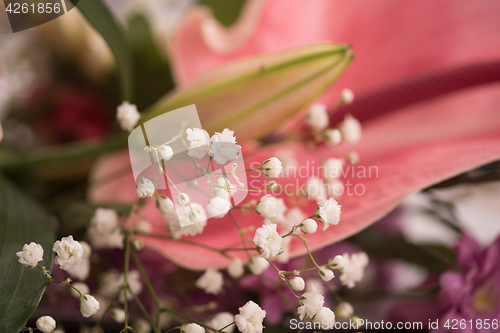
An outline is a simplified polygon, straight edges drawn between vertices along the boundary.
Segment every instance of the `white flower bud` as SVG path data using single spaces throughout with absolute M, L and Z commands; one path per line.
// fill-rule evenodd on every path
M 183 207 L 189 204 L 190 203 L 190 199 L 188 195 L 185 193 L 179 193 L 177 197 L 177 203 L 181 206 Z
M 197 280 L 195 284 L 197 288 L 203 289 L 207 293 L 217 295 L 222 291 L 224 281 L 222 273 L 216 270 L 211 268 L 206 270 L 204 274 Z
M 152 228 L 150 223 L 148 221 L 142 220 L 136 223 L 134 228 L 136 232 L 140 233 L 144 233 L 147 234 L 151 233 Z
M 132 131 L 134 127 L 137 123 L 140 118 L 140 114 L 137 109 L 136 105 L 131 104 L 125 101 L 117 108 L 117 119 L 119 123 L 121 128 L 125 130 Z
M 162 145 L 157 148 L 158 154 L 159 159 L 162 160 L 166 161 L 170 160 L 173 156 L 174 153 L 172 148 L 168 145 Z
M 351 304 L 347 302 L 343 302 L 339 304 L 338 304 L 336 308 L 335 309 L 335 313 L 338 318 L 345 319 L 351 318 L 351 317 L 353 314 L 354 310 Z
M 276 191 L 278 187 L 278 184 L 274 181 L 272 181 L 267 184 L 266 189 L 269 191 Z
M 151 197 L 154 194 L 155 188 L 153 184 L 149 179 L 143 179 L 145 178 L 141 179 L 137 185 L 136 192 L 136 196 L 139 198 Z
M 81 296 L 81 294 L 88 294 L 90 290 L 89 289 L 88 285 L 82 282 L 76 282 L 72 283 L 73 288 L 70 287 L 70 292 L 73 297 L 79 299 Z M 77 289 L 78 291 L 74 290 Z
M 331 145 L 338 145 L 342 140 L 342 135 L 339 129 L 326 129 L 324 133 L 324 134 L 326 138 L 326 143 L 330 144 Z
M 342 123 L 340 123 L 338 127 L 342 134 L 342 138 L 347 142 L 351 143 L 355 143 L 360 141 L 362 133 L 361 123 L 356 119 L 350 115 L 346 115 Z
M 278 158 L 274 157 L 268 159 L 261 164 L 261 169 L 266 177 L 275 178 L 281 176 L 283 171 L 283 167 L 281 162 Z
M 321 130 L 326 128 L 329 123 L 329 118 L 325 104 L 313 104 L 310 108 L 308 113 L 304 121 L 313 129 Z
M 336 225 L 339 223 L 341 212 L 341 207 L 335 199 L 331 198 L 326 200 L 317 208 L 315 216 L 319 219 L 318 220 L 324 224 L 323 231 L 324 231 L 331 225 Z
M 44 333 L 49 333 L 53 332 L 56 327 L 56 322 L 52 317 L 48 316 L 45 316 L 38 318 L 36 322 L 37 329 Z
M 314 322 L 319 323 L 321 324 L 321 328 L 324 330 L 329 330 L 334 328 L 335 322 L 335 314 L 330 308 L 326 307 L 321 308 L 316 314 L 313 319 Z
M 296 291 L 300 291 L 304 290 L 305 286 L 305 282 L 303 278 L 299 277 L 296 276 L 296 277 L 291 278 L 289 283 L 290 283 L 291 288 Z
M 251 272 L 255 275 L 260 275 L 270 266 L 269 262 L 265 259 L 261 257 L 256 255 L 252 255 L 249 260 L 248 265 Z
M 329 259 L 328 264 L 330 266 L 335 269 L 339 269 L 343 268 L 345 264 L 345 260 L 340 254 Z
M 111 311 L 111 315 L 114 320 L 119 323 L 123 323 L 125 319 L 125 312 L 123 309 L 119 308 L 113 308 Z
M 137 239 L 135 239 L 132 243 L 133 248 L 137 251 L 142 251 L 144 248 L 144 243 L 141 241 Z
M 133 327 L 136 333 L 150 333 L 151 331 L 151 326 L 148 321 L 142 318 L 139 318 L 133 321 Z
M 91 316 L 96 313 L 99 309 L 100 305 L 96 298 L 88 294 L 86 294 L 80 298 L 80 309 L 82 316 L 86 318 Z
M 243 261 L 239 258 L 234 258 L 230 264 L 227 269 L 228 273 L 232 278 L 236 279 L 241 277 L 244 273 L 244 266 Z
M 354 98 L 354 94 L 351 89 L 346 88 L 342 90 L 341 95 L 341 102 L 344 104 L 349 104 L 353 102 Z
M 186 324 L 182 325 L 180 331 L 183 333 L 205 333 L 205 329 L 201 326 L 195 323 L 189 323 L 191 324 Z
M 317 222 L 314 220 L 309 218 L 303 221 L 300 226 L 301 231 L 306 234 L 311 234 L 316 232 L 317 230 Z
M 360 158 L 357 152 L 353 151 L 349 153 L 347 157 L 348 161 L 352 164 L 357 164 L 359 162 Z
M 322 267 L 318 269 L 318 274 L 321 279 L 325 281 L 329 281 L 333 279 L 334 277 L 334 272 L 331 270 L 327 268 Z
M 18 262 L 26 266 L 36 267 L 38 262 L 43 261 L 43 255 L 44 251 L 41 245 L 34 242 L 29 243 L 31 244 L 24 244 L 22 251 L 17 252 L 16 255 L 19 257 Z
M 264 195 L 257 203 L 256 207 L 256 211 L 257 213 L 265 218 L 272 218 L 276 216 L 277 214 L 278 203 L 276 197 L 269 195 Z
M 60 241 L 56 241 L 53 247 L 53 251 L 57 253 L 57 255 L 55 259 L 55 263 L 59 265 L 61 269 L 66 270 L 70 270 L 74 266 L 82 264 L 83 260 L 83 255 L 84 251 L 83 247 L 79 242 L 74 240 L 71 235 L 67 237 L 63 237 Z
M 175 205 L 171 199 L 163 195 L 159 195 L 157 199 L 156 205 L 161 215 L 165 215 L 169 216 L 176 215 Z
M 222 197 L 215 197 L 211 199 L 207 205 L 206 210 L 209 215 L 210 216 L 216 218 L 221 218 L 225 216 L 231 208 L 231 203 L 226 199 Z

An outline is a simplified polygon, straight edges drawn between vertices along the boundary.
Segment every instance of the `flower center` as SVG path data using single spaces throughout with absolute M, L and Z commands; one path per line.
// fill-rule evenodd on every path
M 500 304 L 500 293 L 492 288 L 491 287 L 491 283 L 486 283 L 480 287 L 474 292 L 473 296 L 473 300 L 474 308 L 479 312 L 486 315 L 491 314 Z

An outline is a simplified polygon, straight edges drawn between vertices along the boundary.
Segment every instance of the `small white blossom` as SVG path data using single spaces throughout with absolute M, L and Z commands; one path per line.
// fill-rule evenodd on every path
M 349 104 L 353 102 L 354 98 L 354 94 L 351 89 L 346 88 L 341 91 L 341 102 L 344 104 Z
M 263 330 L 263 321 L 266 315 L 266 311 L 261 309 L 257 304 L 252 301 L 248 301 L 244 306 L 239 308 L 239 313 L 235 317 L 235 322 L 240 332 L 245 333 L 261 333 Z
M 231 204 L 228 200 L 221 197 L 215 197 L 211 199 L 207 205 L 207 209 L 206 210 L 209 216 L 211 216 L 215 218 L 221 218 L 225 216 L 231 208 Z
M 336 225 L 339 223 L 341 211 L 341 207 L 335 199 L 331 198 L 325 201 L 317 208 L 316 213 L 318 220 L 324 224 L 323 231 L 327 229 L 329 225 Z
M 43 316 L 39 318 L 38 318 L 36 322 L 37 329 L 44 333 L 49 333 L 53 332 L 56 327 L 56 322 L 52 317 L 48 316 Z
M 168 145 L 162 145 L 157 148 L 158 156 L 160 160 L 168 161 L 172 158 L 174 153 L 172 148 Z
M 243 261 L 239 258 L 234 258 L 231 262 L 227 269 L 228 273 L 232 278 L 236 279 L 241 277 L 244 273 L 244 266 Z
M 345 264 L 345 260 L 340 254 L 329 259 L 328 264 L 330 266 L 335 269 L 339 269 L 343 268 Z
M 292 289 L 296 291 L 300 291 L 304 290 L 305 286 L 305 282 L 303 278 L 296 276 L 292 278 L 291 278 L 289 282 Z
M 334 272 L 331 270 L 327 268 L 322 267 L 318 269 L 318 274 L 321 279 L 325 281 L 329 281 L 333 279 L 334 277 Z
M 177 214 L 175 208 L 173 201 L 169 198 L 163 195 L 158 195 L 156 205 L 161 215 L 167 215 L 167 216 L 170 220 L 173 214 L 174 217 Z
M 342 123 L 338 127 L 342 134 L 342 138 L 347 142 L 351 143 L 355 143 L 360 141 L 362 134 L 362 130 L 361 123 L 356 119 L 350 115 L 346 115 Z
M 76 265 L 80 265 L 83 261 L 83 254 L 84 250 L 82 246 L 79 242 L 74 240 L 72 236 L 64 237 L 60 240 L 56 241 L 53 247 L 53 251 L 57 253 L 55 260 L 56 264 L 60 265 L 61 269 L 66 270 L 70 269 Z
M 264 195 L 257 203 L 256 207 L 256 211 L 257 213 L 265 218 L 272 218 L 276 217 L 278 213 L 277 210 L 278 201 L 276 197 L 269 195 Z
M 136 190 L 136 196 L 139 198 L 151 197 L 154 194 L 155 188 L 151 180 L 142 178 L 137 185 Z
M 79 281 L 83 281 L 88 277 L 90 270 L 90 256 L 92 251 L 90 245 L 86 242 L 81 240 L 80 244 L 82 245 L 83 249 L 82 263 L 80 265 L 76 265 L 67 271 L 71 278 L 81 280 Z
M 306 123 L 313 129 L 321 130 L 326 128 L 329 123 L 329 118 L 325 104 L 313 104 L 310 108 L 308 113 L 305 119 Z
M 96 299 L 96 298 L 88 294 L 86 294 L 80 298 L 80 310 L 83 317 L 87 318 L 93 315 L 99 310 L 100 306 L 99 302 Z
M 342 181 L 338 179 L 329 179 L 326 184 L 324 184 L 325 193 L 326 193 L 328 197 L 341 197 L 344 192 L 344 185 Z
M 151 224 L 148 221 L 142 220 L 136 223 L 134 228 L 136 232 L 147 234 L 151 233 L 152 229 L 152 228 Z
M 180 331 L 183 333 L 205 333 L 205 329 L 201 326 L 195 323 L 189 323 L 191 324 L 186 324 L 182 325 Z
M 340 302 L 335 309 L 335 313 L 338 318 L 345 319 L 351 318 L 354 312 L 354 310 L 351 304 L 347 302 Z
M 125 312 L 123 309 L 119 308 L 113 308 L 111 311 L 111 315 L 114 320 L 119 323 L 123 323 L 125 319 Z
M 106 297 L 110 298 L 114 297 L 121 287 L 124 281 L 124 276 L 116 271 L 109 271 L 103 275 L 98 292 L 100 294 Z M 127 280 L 129 287 L 133 294 L 138 295 L 141 293 L 143 286 L 140 280 L 140 276 L 139 272 L 134 270 L 135 271 L 129 271 L 127 276 Z M 119 297 L 120 302 L 124 302 L 124 294 L 122 290 Z M 127 300 L 131 300 L 133 297 L 131 293 L 127 291 Z
M 264 221 L 265 224 L 278 223 L 285 222 L 286 220 L 285 214 L 287 210 L 287 208 L 283 199 L 281 198 L 275 198 L 275 216 L 265 218 Z
M 235 318 L 231 313 L 227 312 L 223 312 L 215 315 L 207 324 L 209 326 L 218 330 L 219 330 L 223 328 L 225 329 L 221 332 L 231 333 L 234 331 L 235 325 L 233 324 L 227 327 L 226 326 L 234 322 Z
M 300 320 L 303 320 L 304 316 L 308 316 L 309 318 L 313 318 L 315 314 L 321 310 L 324 304 L 324 299 L 323 295 L 321 295 L 317 289 L 313 287 L 312 291 L 305 292 L 302 296 L 303 299 L 299 300 L 299 303 L 302 305 L 298 308 L 298 312 Z
M 133 325 L 132 325 L 136 333 L 150 333 L 151 331 L 151 326 L 148 321 L 142 318 L 139 318 L 134 320 Z
M 42 261 L 44 252 L 43 248 L 41 245 L 34 242 L 29 243 L 31 244 L 24 244 L 22 251 L 17 252 L 16 255 L 19 257 L 18 262 L 26 266 L 36 267 L 38 262 Z
M 191 129 L 186 129 L 187 137 L 188 142 L 189 141 L 190 145 L 188 149 L 188 156 L 199 159 L 203 158 L 208 152 L 210 147 L 210 137 L 208 133 L 204 130 L 199 128 L 195 128 Z
M 236 144 L 236 139 L 234 136 L 234 132 L 226 128 L 222 133 L 217 132 L 213 135 L 211 139 L 210 150 L 210 154 L 214 159 L 216 163 L 220 164 L 224 164 L 235 159 L 240 151 L 242 147 Z
M 269 266 L 270 265 L 268 261 L 260 256 L 256 255 L 252 255 L 249 260 L 248 265 L 251 272 L 255 275 L 261 275 Z
M 368 264 L 369 260 L 368 255 L 364 252 L 359 252 L 350 255 L 346 253 L 343 256 L 345 262 L 343 268 L 341 269 L 341 273 L 340 279 L 341 283 L 349 288 L 353 288 L 357 282 L 361 281 L 364 275 L 364 269 Z
M 177 202 L 182 208 L 190 203 L 190 199 L 188 195 L 185 193 L 179 193 L 177 197 Z
M 330 144 L 331 145 L 338 145 L 342 140 L 342 135 L 339 129 L 326 129 L 324 132 L 325 137 L 326 139 L 326 143 Z
M 304 189 L 309 199 L 322 200 L 326 198 L 326 194 L 323 180 L 315 176 L 311 176 L 307 181 L 304 186 L 305 187 Z
M 316 314 L 313 319 L 313 321 L 321 324 L 321 328 L 324 330 L 329 330 L 334 328 L 335 322 L 335 314 L 330 308 L 326 307 L 321 308 Z
M 117 119 L 119 123 L 121 128 L 125 130 L 132 131 L 134 127 L 137 123 L 140 118 L 140 114 L 137 109 L 136 105 L 131 104 L 125 101 L 117 108 Z
M 81 296 L 81 294 L 88 294 L 90 291 L 88 285 L 82 282 L 75 282 L 71 284 L 73 287 L 72 289 L 70 286 L 70 292 L 72 296 L 79 299 Z
M 303 221 L 300 226 L 301 231 L 306 234 L 311 234 L 316 232 L 317 230 L 317 222 L 314 220 L 309 218 Z
M 332 158 L 328 158 L 323 164 L 323 174 L 326 179 L 334 179 L 338 178 L 343 175 L 342 174 L 342 170 L 345 163 L 345 159 Z
M 123 242 L 124 236 L 119 227 L 118 226 L 119 217 L 117 212 L 113 209 L 97 208 L 90 222 L 90 225 L 87 231 L 87 235 L 94 248 L 98 249 L 115 248 L 123 248 Z
M 197 288 L 203 289 L 206 293 L 218 295 L 222 290 L 224 281 L 222 273 L 217 270 L 211 268 L 206 270 L 204 274 L 197 280 L 195 284 Z
M 260 168 L 266 177 L 275 178 L 279 177 L 282 175 L 283 171 L 283 166 L 281 162 L 278 158 L 274 157 L 273 157 L 269 159 L 268 159 L 262 163 Z
M 193 236 L 202 233 L 207 223 L 207 218 L 203 206 L 197 203 L 190 203 L 190 206 L 181 207 L 177 209 L 177 213 L 170 216 L 165 216 L 168 220 L 168 225 L 169 231 L 172 237 L 176 239 L 180 238 L 182 236 Z
M 267 258 L 278 255 L 281 252 L 283 239 L 277 232 L 277 224 L 271 224 L 269 225 L 264 225 L 256 230 L 253 240 L 254 243 L 263 250 L 262 257 Z

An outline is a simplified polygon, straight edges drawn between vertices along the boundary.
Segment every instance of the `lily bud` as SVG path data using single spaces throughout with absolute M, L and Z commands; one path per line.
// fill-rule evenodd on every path
M 209 132 L 214 132 L 224 128 L 230 128 L 237 133 L 239 143 L 243 143 L 255 138 L 264 137 L 286 122 L 328 89 L 341 75 L 353 57 L 349 45 L 315 44 L 241 60 L 212 71 L 190 84 L 167 96 L 142 114 L 141 123 L 167 112 L 191 104 L 195 104 L 203 127 Z M 259 126 L 248 126 L 248 124 L 259 124 Z

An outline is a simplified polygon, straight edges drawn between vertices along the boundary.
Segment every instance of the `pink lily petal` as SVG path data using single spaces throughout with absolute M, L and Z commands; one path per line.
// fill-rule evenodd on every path
M 207 11 L 196 8 L 185 16 L 172 39 L 170 51 L 177 80 L 181 84 L 186 84 L 204 73 L 234 60 L 257 54 L 272 52 L 317 42 L 351 43 L 357 57 L 336 87 L 349 87 L 357 94 L 388 83 L 399 80 L 409 75 L 444 67 L 460 65 L 498 58 L 500 49 L 497 39 L 500 32 L 500 21 L 498 17 L 500 2 L 488 0 L 469 1 L 465 0 L 415 1 L 410 3 L 397 0 L 364 1 L 322 0 L 307 1 L 297 0 L 279 0 L 265 1 L 259 18 L 255 14 L 262 0 L 255 0 L 260 3 L 245 8 L 251 13 L 243 13 L 238 25 L 255 26 L 254 34 L 249 38 L 247 30 L 239 38 L 219 38 L 218 43 L 213 40 L 222 35 L 220 26 L 214 34 L 206 33 L 206 23 L 212 20 Z M 235 49 L 234 39 L 247 42 Z M 337 95 L 325 96 L 325 101 L 332 102 Z M 230 28 L 227 34 L 234 34 L 234 29 Z
M 348 151 L 353 148 L 362 157 L 358 166 L 374 166 L 378 168 L 377 178 L 373 172 L 371 179 L 349 174 L 344 180 L 358 185 L 358 193 L 364 187 L 363 195 L 344 195 L 338 200 L 342 206 L 341 222 L 336 226 L 330 226 L 325 232 L 320 231 L 308 236 L 310 249 L 314 250 L 343 239 L 361 230 L 389 212 L 407 195 L 440 181 L 500 158 L 500 114 L 496 111 L 500 102 L 500 95 L 495 85 L 438 99 L 424 104 L 406 108 L 394 113 L 381 116 L 365 124 L 363 138 L 360 144 L 342 147 Z M 218 252 L 181 242 L 145 237 L 145 244 L 181 266 L 194 269 L 204 269 L 208 267 L 225 267 L 230 261 Z M 304 143 L 289 142 L 282 144 L 276 144 L 261 148 L 243 147 L 247 167 L 255 163 L 259 163 L 285 149 L 293 149 L 300 165 L 309 166 L 307 170 L 312 171 L 311 163 L 317 166 L 328 157 L 337 156 L 331 148 L 322 145 L 312 152 Z M 210 219 L 203 234 L 184 239 L 217 248 L 241 246 L 240 237 L 228 216 L 222 219 Z M 91 198 L 97 201 L 131 200 L 135 189 L 134 179 L 130 174 L 93 189 L 90 193 Z M 120 169 L 127 166 L 128 158 L 126 154 L 106 158 L 98 164 L 93 178 L 108 174 L 111 167 Z M 151 200 L 141 211 L 154 224 L 156 234 L 167 236 L 166 225 Z M 250 226 L 260 227 L 264 220 L 253 212 L 245 216 L 241 211 L 233 210 L 233 214 L 243 228 Z M 292 184 L 300 187 L 308 177 L 297 177 L 277 179 L 280 185 Z M 317 203 L 302 200 L 295 202 L 308 215 L 314 212 Z M 305 254 L 303 245 L 294 238 L 290 250 L 291 257 Z M 245 252 L 239 251 L 229 253 L 245 259 Z M 250 194 L 247 199 L 259 199 L 262 195 Z M 248 232 L 248 236 L 253 237 L 253 232 Z

